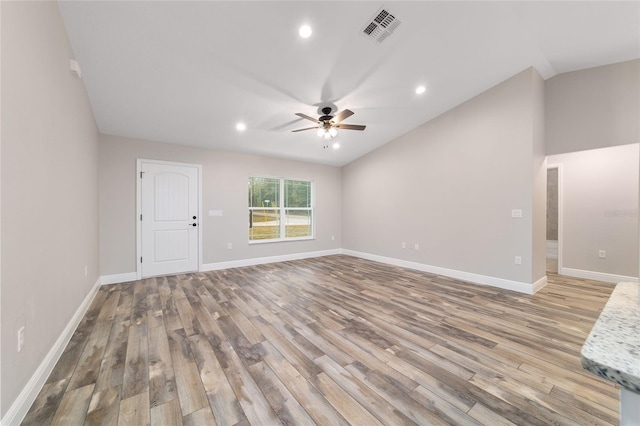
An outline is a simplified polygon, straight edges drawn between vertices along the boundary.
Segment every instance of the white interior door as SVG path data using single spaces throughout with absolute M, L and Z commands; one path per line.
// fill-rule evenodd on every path
M 140 162 L 140 183 L 141 263 L 141 276 L 144 277 L 173 274 L 198 270 L 199 226 L 199 168 L 190 166 Z

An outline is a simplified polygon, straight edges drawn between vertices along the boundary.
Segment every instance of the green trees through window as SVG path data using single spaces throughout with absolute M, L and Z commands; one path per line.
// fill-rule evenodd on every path
M 254 177 L 249 177 L 248 186 L 249 216 L 249 241 L 264 240 L 281 240 L 313 237 L 313 223 L 312 182 L 304 180 L 296 180 L 280 178 Z

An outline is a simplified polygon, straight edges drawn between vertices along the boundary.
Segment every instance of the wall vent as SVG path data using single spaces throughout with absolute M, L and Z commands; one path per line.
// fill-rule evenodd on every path
M 386 39 L 398 27 L 401 22 L 391 13 L 387 9 L 383 7 L 374 15 L 364 27 L 362 31 L 364 35 L 380 43 Z

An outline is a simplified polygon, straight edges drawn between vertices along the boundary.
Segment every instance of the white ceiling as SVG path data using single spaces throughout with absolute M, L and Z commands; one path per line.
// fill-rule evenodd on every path
M 532 65 L 547 79 L 558 73 L 640 58 L 640 2 L 420 2 L 316 1 L 260 2 L 60 1 L 60 7 L 87 89 L 98 126 L 102 133 L 196 146 L 247 152 L 333 165 L 344 165 Z M 341 130 L 336 140 L 342 144 L 340 150 L 322 149 L 323 141 L 312 131 L 291 134 L 291 130 L 314 124 L 294 116 L 297 111 L 317 117 L 320 107 L 328 104 L 356 112 L 345 123 L 368 125 L 364 132 Z M 402 22 L 394 34 L 380 44 L 361 35 L 364 26 L 383 5 Z M 298 37 L 298 28 L 306 22 L 314 29 L 309 40 Z M 241 134 L 234 128 L 239 120 L 249 127 Z M 414 94 L 419 83 L 428 87 L 423 95 Z

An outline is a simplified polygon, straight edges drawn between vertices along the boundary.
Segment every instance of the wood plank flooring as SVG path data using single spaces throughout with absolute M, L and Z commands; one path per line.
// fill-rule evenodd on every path
M 618 425 L 618 389 L 581 369 L 579 354 L 582 345 L 614 286 L 604 283 L 549 275 L 549 284 L 534 296 L 530 296 L 342 255 L 210 272 L 164 277 L 102 287 L 23 423 L 27 425 L 349 425 L 441 424 L 532 425 Z

